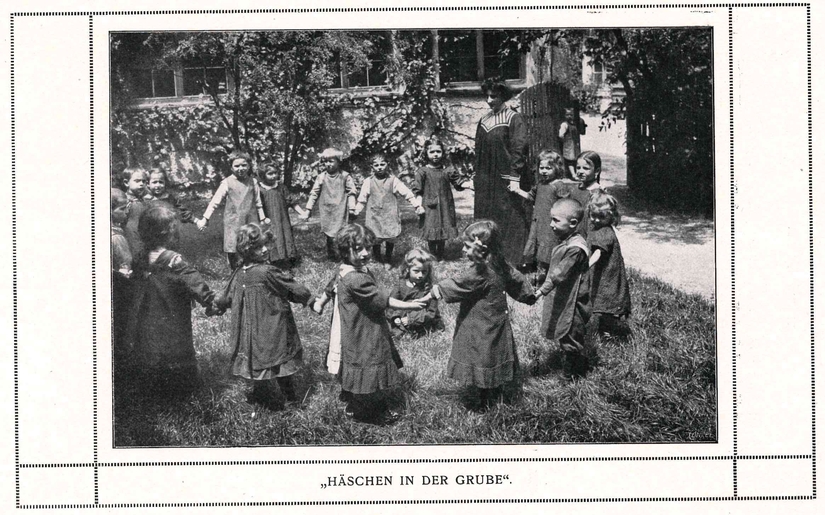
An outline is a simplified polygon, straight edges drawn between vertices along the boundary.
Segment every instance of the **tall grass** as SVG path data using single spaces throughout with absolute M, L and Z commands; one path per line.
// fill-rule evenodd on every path
M 395 341 L 404 361 L 403 384 L 393 396 L 403 413 L 397 424 L 382 426 L 348 420 L 338 399 L 339 387 L 323 364 L 329 327 L 329 313 L 319 316 L 297 305 L 293 305 L 304 350 L 305 365 L 297 379 L 301 408 L 273 411 L 246 402 L 247 384 L 230 375 L 229 315 L 207 318 L 200 307 L 193 311 L 193 327 L 202 383 L 196 393 L 184 400 L 166 401 L 145 396 L 138 385 L 127 385 L 115 392 L 115 446 L 211 446 L 575 442 L 676 442 L 715 441 L 717 426 L 715 307 L 699 296 L 688 295 L 630 268 L 629 277 L 634 312 L 631 318 L 632 336 L 625 341 L 598 337 L 598 364 L 585 378 L 572 380 L 562 374 L 561 355 L 556 346 L 539 335 L 541 307 L 511 303 L 511 315 L 521 366 L 520 380 L 509 387 L 505 401 L 485 411 L 469 411 L 465 405 L 472 404 L 473 392 L 444 377 L 457 310 L 457 305 L 440 306 L 448 329 L 415 340 L 405 338 Z M 201 272 L 213 288 L 222 288 L 230 274 L 221 250 L 221 220 L 216 218 L 205 233 L 198 233 L 189 226 L 184 229 L 182 252 Z M 325 260 L 324 239 L 316 225 L 297 227 L 296 238 L 303 260 L 293 273 L 313 291 L 320 291 L 334 272 L 335 265 Z M 447 259 L 438 265 L 435 273 L 444 278 L 458 273 L 469 265 L 459 259 L 459 246 L 455 242 L 447 248 Z M 396 244 L 396 261 L 412 246 L 423 245 L 411 220 L 404 220 L 404 234 Z M 397 272 L 373 267 L 379 282 L 388 288 L 397 280 Z

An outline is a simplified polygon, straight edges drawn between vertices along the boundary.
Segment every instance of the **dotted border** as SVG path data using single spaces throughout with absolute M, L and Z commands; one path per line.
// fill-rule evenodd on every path
M 737 382 L 736 362 L 737 350 L 736 317 L 735 239 L 735 200 L 734 145 L 734 98 L 733 23 L 733 8 L 729 8 L 728 11 L 729 89 L 730 142 L 730 162 L 731 232 L 731 324 L 732 328 L 731 345 L 732 373 L 732 407 L 733 453 L 732 464 L 733 486 L 733 496 L 738 497 L 738 439 Z
M 737 501 L 816 500 L 816 431 L 814 312 L 813 178 L 811 35 L 810 3 L 737 3 L 732 4 L 667 4 L 558 6 L 420 7 L 216 10 L 116 11 L 40 12 L 19 12 L 10 14 L 11 151 L 12 188 L 12 281 L 14 334 L 15 486 L 16 507 L 22 509 L 85 508 L 279 506 L 453 504 L 636 502 Z M 809 233 L 812 425 L 812 455 L 765 455 L 739 456 L 737 445 L 736 339 L 735 322 L 735 183 L 733 174 L 734 158 L 734 126 L 730 126 L 732 290 L 733 456 L 659 457 L 507 458 L 475 459 L 339 460 L 179 462 L 98 463 L 97 390 L 97 327 L 95 257 L 94 131 L 93 16 L 213 14 L 268 14 L 391 12 L 552 10 L 587 10 L 679 8 L 728 8 L 729 42 L 729 84 L 730 116 L 733 121 L 733 7 L 806 7 L 807 34 L 809 193 Z M 16 155 L 14 87 L 14 20 L 16 16 L 24 17 L 53 16 L 89 16 L 91 206 L 93 377 L 93 462 L 68 464 L 21 464 L 19 458 L 19 430 L 17 294 Z M 102 467 L 159 466 L 282 465 L 311 464 L 525 462 L 610 461 L 684 461 L 688 460 L 732 460 L 734 495 L 721 497 L 658 497 L 624 498 L 411 500 L 257 502 L 99 504 L 98 469 Z M 737 488 L 737 461 L 751 459 L 812 459 L 812 496 L 739 496 Z M 20 470 L 32 468 L 94 467 L 94 504 L 20 504 Z

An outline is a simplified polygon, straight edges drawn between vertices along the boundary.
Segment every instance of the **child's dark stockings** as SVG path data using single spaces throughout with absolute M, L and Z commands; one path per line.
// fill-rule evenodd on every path
M 429 240 L 428 243 L 429 251 L 439 260 L 443 259 L 444 252 L 445 246 L 445 240 Z

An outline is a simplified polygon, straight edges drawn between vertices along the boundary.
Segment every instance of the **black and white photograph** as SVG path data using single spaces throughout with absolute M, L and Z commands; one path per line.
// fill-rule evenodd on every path
M 110 34 L 114 437 L 115 447 L 163 447 L 631 442 L 714 442 L 717 428 L 713 177 L 713 29 L 698 27 L 644 28 L 147 32 L 118 32 Z

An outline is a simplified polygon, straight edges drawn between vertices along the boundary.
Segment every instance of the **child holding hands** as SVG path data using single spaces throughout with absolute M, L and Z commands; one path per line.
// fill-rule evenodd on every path
M 180 221 L 184 223 L 194 223 L 194 216 L 191 211 L 182 206 L 179 198 L 167 190 L 168 178 L 164 170 L 157 168 L 153 168 L 149 173 L 148 192 L 144 199 L 149 205 L 156 205 L 160 203 L 166 204 L 178 213 Z
M 252 208 L 256 209 L 260 220 L 266 223 L 270 223 L 264 214 L 259 192 L 251 175 L 251 157 L 243 152 L 233 152 L 229 157 L 232 171 L 232 175 L 224 179 L 214 194 L 201 219 L 196 221 L 196 225 L 201 232 L 205 229 L 212 214 L 226 200 L 223 219 L 224 229 L 223 241 L 224 249 L 231 269 L 235 270 L 240 264 L 241 260 L 236 251 L 237 230 L 248 221 Z
M 429 253 L 421 249 L 414 248 L 407 252 L 404 257 L 400 279 L 390 293 L 390 297 L 398 300 L 407 301 L 418 299 L 424 297 L 430 292 L 432 285 L 432 272 L 434 257 Z M 387 309 L 386 316 L 391 325 L 393 336 L 397 337 L 406 334 L 417 337 L 433 330 L 444 330 L 444 325 L 439 312 L 437 299 L 431 298 L 425 309 L 408 313 L 400 310 L 392 309 Z
M 287 190 L 285 185 L 281 183 L 281 171 L 275 164 L 266 164 L 261 167 L 259 174 L 259 192 L 263 206 L 264 216 L 270 220 L 269 228 L 273 237 L 268 245 L 269 251 L 269 262 L 281 268 L 288 268 L 297 260 L 298 256 L 297 250 L 293 236 L 292 227 L 287 208 L 291 207 L 300 215 L 304 213 L 298 202 L 294 201 Z

